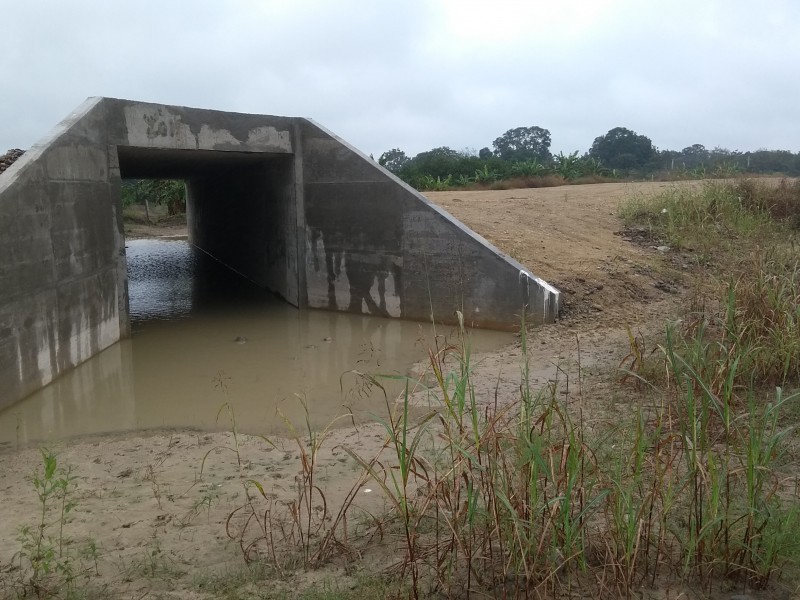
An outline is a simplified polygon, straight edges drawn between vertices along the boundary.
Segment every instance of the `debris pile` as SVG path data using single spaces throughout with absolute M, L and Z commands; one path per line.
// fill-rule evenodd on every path
M 20 149 L 9 149 L 4 155 L 0 156 L 0 173 L 4 172 L 7 169 L 18 159 L 24 154 L 24 151 Z

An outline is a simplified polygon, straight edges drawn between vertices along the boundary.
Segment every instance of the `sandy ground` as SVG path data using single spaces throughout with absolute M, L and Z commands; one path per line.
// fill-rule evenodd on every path
M 77 505 L 65 530 L 75 552 L 92 539 L 98 548 L 99 562 L 83 559 L 94 586 L 109 586 L 116 598 L 208 598 L 201 585 L 203 576 L 242 567 L 240 547 L 226 536 L 226 517 L 244 501 L 244 480 L 257 479 L 280 505 L 296 498 L 296 479 L 301 472 L 300 452 L 293 440 L 273 440 L 274 446 L 256 437 L 241 436 L 241 464 L 232 450 L 235 446 L 232 434 L 179 431 L 138 433 L 75 440 L 57 447 L 60 464 L 74 466 Z M 616 214 L 619 202 L 628 195 L 653 192 L 670 184 L 606 184 L 518 190 L 431 193 L 427 196 L 563 292 L 564 308 L 560 322 L 535 330 L 530 346 L 534 380 L 543 385 L 557 380 L 564 393 L 581 394 L 585 399 L 602 398 L 609 372 L 626 353 L 627 327 L 649 333 L 659 330 L 687 290 L 688 274 L 681 261 L 654 248 L 633 244 L 620 234 L 622 226 Z M 360 470 L 345 450 L 346 446 L 367 458 L 379 453 L 385 438 L 379 426 L 346 427 L 330 432 L 317 458 L 318 481 L 332 507 L 356 486 L 355 504 L 379 513 L 384 503 L 379 491 L 358 483 Z M 0 452 L 0 574 L 7 587 L 16 575 L 14 554 L 20 548 L 16 538 L 21 525 L 35 526 L 38 504 L 29 476 L 42 463 L 38 448 Z M 519 385 L 520 349 L 518 344 L 477 358 L 476 386 L 482 402 L 492 402 L 496 392 L 502 401 L 514 398 Z M 167 230 L 131 229 L 129 235 L 181 235 L 180 225 Z M 328 575 L 343 577 L 334 565 Z

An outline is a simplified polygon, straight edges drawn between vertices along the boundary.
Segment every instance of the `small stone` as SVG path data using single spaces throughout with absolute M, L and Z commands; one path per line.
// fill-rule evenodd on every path
M 656 250 L 663 253 L 667 252 L 671 249 L 669 248 L 671 247 L 663 245 L 661 246 L 656 247 Z
M 603 309 L 600 305 L 596 304 L 592 304 L 591 307 L 591 309 L 599 312 L 603 311 Z
M 662 281 L 657 281 L 659 282 L 653 283 L 654 287 L 658 289 L 667 293 L 674 294 L 678 293 L 678 289 L 674 286 Z

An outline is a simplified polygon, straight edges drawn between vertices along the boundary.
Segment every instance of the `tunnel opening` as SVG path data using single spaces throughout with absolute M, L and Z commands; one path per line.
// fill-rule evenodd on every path
M 118 151 L 121 180 L 179 180 L 185 183 L 186 216 L 188 239 L 190 244 L 262 290 L 276 295 L 295 306 L 299 305 L 296 252 L 296 218 L 293 155 L 281 154 L 140 148 L 119 146 Z M 192 282 L 197 287 L 213 286 L 214 282 Z M 136 300 L 134 293 L 130 301 Z

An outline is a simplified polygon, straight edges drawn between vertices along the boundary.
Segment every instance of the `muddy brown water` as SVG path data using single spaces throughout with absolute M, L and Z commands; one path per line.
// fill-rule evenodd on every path
M 380 379 L 392 401 L 403 391 L 403 377 L 415 371 L 414 364 L 425 359 L 429 345 L 455 333 L 449 328 L 433 328 L 428 324 L 323 311 L 302 311 L 261 290 L 184 241 L 136 240 L 127 242 L 132 338 L 119 342 L 31 396 L 0 412 L 0 446 L 48 443 L 88 434 L 171 428 L 193 428 L 210 431 L 230 428 L 229 412 L 220 410 L 228 401 L 233 408 L 238 430 L 246 433 L 275 434 L 288 432 L 284 417 L 299 426 L 305 424 L 304 402 L 313 428 L 323 427 L 338 415 L 351 411 L 359 420 L 386 414 L 386 403 L 381 391 L 353 372 L 397 377 Z M 513 341 L 509 334 L 487 331 L 471 331 L 470 338 L 472 351 L 493 350 Z

